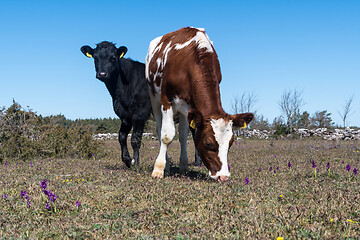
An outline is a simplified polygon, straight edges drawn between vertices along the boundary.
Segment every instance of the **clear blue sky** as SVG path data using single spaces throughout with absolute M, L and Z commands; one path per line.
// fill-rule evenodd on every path
M 10 107 L 13 98 L 23 106 L 29 106 L 38 113 L 44 115 L 64 114 L 69 119 L 114 117 L 111 98 L 102 82 L 96 79 L 93 60 L 85 57 L 80 51 L 80 47 L 84 45 L 94 46 L 104 40 L 113 41 L 119 46 L 124 45 L 128 47 L 127 57 L 144 62 L 149 42 L 156 37 L 186 26 L 201 27 L 205 28 L 219 56 L 223 77 L 220 87 L 223 106 L 226 111 L 230 112 L 232 99 L 243 92 L 256 94 L 258 98 L 256 109 L 271 122 L 274 117 L 281 115 L 278 103 L 284 90 L 289 89 L 297 89 L 303 91 L 303 97 L 306 104 L 301 108 L 312 114 L 316 111 L 328 110 L 337 124 L 341 123 L 338 111 L 342 109 L 347 98 L 354 94 L 353 109 L 355 113 L 349 119 L 351 125 L 360 126 L 360 1 L 307 0 L 225 1 L 68 1 L 12 1 L 0 1 L 0 106 Z

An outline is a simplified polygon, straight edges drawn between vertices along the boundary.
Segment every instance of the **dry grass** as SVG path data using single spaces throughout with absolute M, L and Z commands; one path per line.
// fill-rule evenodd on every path
M 189 176 L 180 176 L 178 167 L 179 145 L 176 140 L 170 147 L 170 154 L 173 164 L 170 174 L 163 180 L 152 179 L 150 175 L 158 150 L 158 143 L 154 140 L 144 140 L 141 152 L 141 163 L 138 169 L 126 169 L 120 161 L 119 144 L 115 141 L 106 142 L 109 153 L 107 158 L 87 160 L 71 159 L 35 159 L 31 167 L 29 162 L 12 162 L 0 165 L 0 239 L 3 238 L 108 239 L 274 239 L 281 237 L 288 239 L 328 239 L 351 238 L 356 239 L 360 237 L 360 212 L 359 175 L 353 174 L 353 167 L 360 168 L 359 142 L 333 142 L 318 140 L 255 140 L 237 141 L 230 150 L 229 158 L 232 176 L 229 182 L 221 184 L 208 179 L 206 167 L 190 167 Z M 46 209 L 40 182 L 44 179 L 48 179 L 48 188 L 58 196 L 50 211 Z M 26 199 L 19 197 L 22 190 L 27 190 L 32 207 L 28 207 Z M 190 141 L 189 146 L 190 162 L 193 162 L 194 148 Z M 315 178 L 311 160 L 314 160 L 319 171 Z M 347 163 L 352 167 L 349 172 L 345 170 Z M 326 167 L 329 161 L 331 166 L 329 174 Z M 80 207 L 75 206 L 76 201 L 81 203 Z M 245 186 L 246 176 L 250 182 Z M 292 166 L 288 167 L 289 160 Z

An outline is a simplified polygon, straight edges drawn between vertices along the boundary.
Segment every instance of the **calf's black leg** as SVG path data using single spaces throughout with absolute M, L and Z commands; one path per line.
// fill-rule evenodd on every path
M 127 137 L 130 131 L 132 126 L 126 121 L 122 121 L 119 133 L 119 137 L 118 139 L 121 146 L 122 161 L 125 163 L 128 168 L 132 167 L 131 166 L 131 159 L 128 151 L 127 144 Z
M 138 166 L 139 164 L 139 150 L 141 146 L 141 142 L 144 128 L 145 124 L 146 121 L 142 120 L 133 120 L 133 131 L 131 139 L 131 143 L 133 150 L 134 155 L 133 156 L 134 164 Z
M 197 150 L 195 146 L 195 160 L 194 165 L 196 166 L 200 166 L 202 162 Z M 190 130 L 192 134 L 194 142 L 195 142 L 195 128 L 194 130 L 191 126 L 190 129 Z

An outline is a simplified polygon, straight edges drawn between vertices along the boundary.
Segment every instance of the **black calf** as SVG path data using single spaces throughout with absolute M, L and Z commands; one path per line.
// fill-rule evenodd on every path
M 95 49 L 88 46 L 81 47 L 82 53 L 90 58 L 94 58 L 96 73 L 96 78 L 104 82 L 113 100 L 113 107 L 115 112 L 121 120 L 121 125 L 119 133 L 119 141 L 121 146 L 122 156 L 122 161 L 130 168 L 132 161 L 130 157 L 127 146 L 127 137 L 132 127 L 133 133 L 131 139 L 131 145 L 134 151 L 133 160 L 137 166 L 139 163 L 139 152 L 144 126 L 152 111 L 148 90 L 145 78 L 145 64 L 129 59 L 123 58 L 127 51 L 126 47 L 122 46 L 117 49 L 113 43 L 104 41 L 98 44 Z

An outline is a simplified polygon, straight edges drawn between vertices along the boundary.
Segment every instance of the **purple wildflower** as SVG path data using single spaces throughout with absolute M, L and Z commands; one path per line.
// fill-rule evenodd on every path
M 46 189 L 47 187 L 47 180 L 45 179 L 41 181 L 41 187 L 42 189 Z
M 78 199 L 75 203 L 75 204 L 76 207 L 80 207 L 81 205 L 81 204 Z
M 342 164 L 344 164 L 344 161 L 342 161 Z
M 230 165 L 228 163 L 228 169 L 230 172 Z
M 245 184 L 248 185 L 249 184 L 249 180 L 246 176 L 245 180 Z
M 48 202 L 47 200 L 46 204 L 45 208 L 46 206 L 46 209 L 50 210 L 49 200 Z
M 56 194 L 50 193 L 50 195 L 48 197 L 51 202 L 55 202 L 56 198 L 57 200 Z
M 279 167 L 277 165 L 276 169 L 279 170 Z
M 3 196 L 4 199 L 7 199 L 8 195 L 7 197 L 7 194 L 4 193 Z
M 316 166 L 314 159 L 312 162 L 312 166 L 313 168 L 317 168 L 317 164 Z
M 349 171 L 351 170 L 351 167 L 349 163 L 346 167 L 346 170 Z
M 276 170 L 274 170 L 274 173 L 276 173 Z
M 27 193 L 26 191 L 21 191 L 21 192 L 20 196 L 23 197 L 24 197 L 28 194 Z
M 277 158 L 277 155 L 274 155 L 275 158 Z
M 46 196 L 50 196 L 51 193 L 50 190 L 48 190 L 44 189 L 43 192 Z
M 354 174 L 357 175 L 357 168 L 354 168 L 353 171 Z
M 330 169 L 330 163 L 328 161 L 326 168 L 329 169 Z
M 263 170 L 260 168 L 259 167 L 258 172 L 261 172 Z
M 5 163 L 6 167 L 8 164 L 7 160 Z
M 272 171 L 272 167 L 271 168 L 270 166 L 269 171 Z
M 288 167 L 291 168 L 291 162 L 289 160 L 288 165 Z
M 27 203 L 28 207 L 31 207 L 30 197 L 27 195 L 26 194 Z

